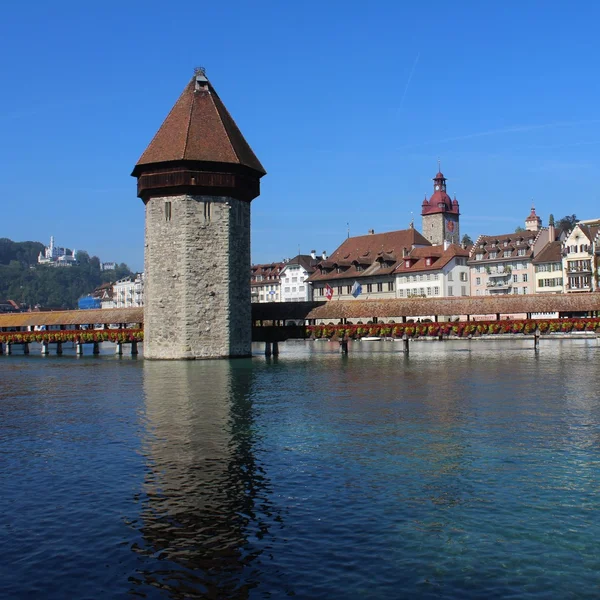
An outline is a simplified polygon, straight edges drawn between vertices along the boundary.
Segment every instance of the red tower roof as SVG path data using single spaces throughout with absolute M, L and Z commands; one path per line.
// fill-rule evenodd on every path
M 140 166 L 144 165 L 176 161 L 195 161 L 237 164 L 249 167 L 265 175 L 265 170 L 248 144 L 214 89 L 202 72 L 198 72 L 187 85 L 156 134 L 140 158 L 134 170 L 134 176 Z
M 228 195 L 249 201 L 259 195 L 259 179 L 265 174 L 265 170 L 245 139 L 214 89 L 201 69 L 197 69 L 194 76 L 185 88 L 133 170 L 132 175 L 138 178 L 138 195 L 146 202 L 148 198 L 157 195 L 176 195 L 180 193 L 190 193 L 214 195 Z
M 452 200 L 446 191 L 446 179 L 440 170 L 436 175 L 433 179 L 434 183 L 434 192 L 428 201 L 426 197 L 422 204 L 422 215 L 441 213 L 449 213 L 459 215 L 459 205 L 456 199 Z

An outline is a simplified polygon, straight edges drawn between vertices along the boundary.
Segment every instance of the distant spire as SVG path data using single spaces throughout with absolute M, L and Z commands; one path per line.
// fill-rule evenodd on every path
M 350 231 L 349 222 L 347 222 L 347 238 L 351 237 L 350 236 Z
M 441 162 L 439 156 L 438 159 L 438 172 L 441 172 Z

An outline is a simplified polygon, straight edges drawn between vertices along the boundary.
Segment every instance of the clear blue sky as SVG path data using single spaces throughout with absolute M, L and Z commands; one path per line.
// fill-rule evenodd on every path
M 360 2 L 356 1 L 254 2 L 103 1 L 95 2 L 6 2 L 0 23 L 1 89 L 0 100 L 2 216 L 0 238 L 46 241 L 52 233 L 58 243 L 143 269 L 143 202 L 136 197 L 132 168 L 198 65 L 202 66 L 269 174 L 262 181 L 262 195 L 252 203 L 252 261 L 276 260 L 313 249 L 333 251 L 345 237 L 348 221 L 352 235 L 407 227 L 413 213 L 420 228 L 420 205 L 441 160 L 451 196 L 456 193 L 461 209 L 461 233 L 503 233 L 523 224 L 532 200 L 546 225 L 548 214 L 599 217 L 597 174 L 600 145 L 598 3 L 532 2 Z

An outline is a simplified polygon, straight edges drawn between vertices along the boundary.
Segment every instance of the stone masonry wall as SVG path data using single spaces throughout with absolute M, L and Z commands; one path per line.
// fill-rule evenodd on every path
M 445 239 L 455 244 L 460 244 L 460 239 L 459 220 L 453 215 L 444 216 L 441 212 L 429 215 L 423 215 L 422 220 L 422 235 L 434 245 L 439 245 L 443 244 Z M 446 231 L 445 218 L 451 219 L 454 223 L 454 229 L 452 232 Z
M 146 205 L 145 261 L 144 352 L 145 358 L 168 359 L 214 358 L 251 355 L 251 328 L 249 272 L 250 268 L 250 204 L 227 197 L 181 195 L 176 196 L 151 198 Z

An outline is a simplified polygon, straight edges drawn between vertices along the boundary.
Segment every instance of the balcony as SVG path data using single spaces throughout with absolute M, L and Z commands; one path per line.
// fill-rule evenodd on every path
M 584 266 L 574 266 L 568 265 L 567 268 L 567 272 L 575 274 L 575 273 L 580 274 L 578 273 L 585 274 L 591 274 L 592 270 L 591 271 L 591 266 L 588 265 Z
M 486 283 L 486 287 L 491 291 L 489 292 L 496 291 L 507 290 L 512 287 L 512 281 L 499 281 L 495 282 L 489 281 Z
M 490 279 L 493 278 L 503 278 L 508 276 L 511 274 L 510 271 L 501 271 L 503 272 L 498 272 L 492 273 L 494 272 L 489 273 L 488 276 Z

